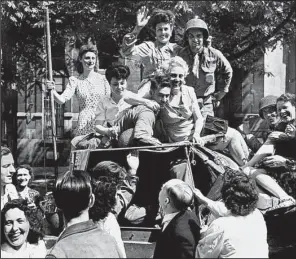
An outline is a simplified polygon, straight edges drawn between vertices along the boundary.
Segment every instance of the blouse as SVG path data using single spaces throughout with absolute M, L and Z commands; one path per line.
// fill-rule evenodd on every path
M 163 107 L 160 111 L 160 117 L 163 123 L 164 128 L 169 138 L 169 142 L 178 142 L 182 141 L 191 140 L 193 136 L 194 132 L 194 126 L 195 126 L 194 122 L 193 113 L 194 109 L 200 109 L 193 88 L 183 85 L 181 88 L 181 98 L 179 106 L 173 106 L 168 104 Z
M 196 251 L 196 258 L 268 258 L 269 253 L 267 239 L 267 230 L 266 223 L 261 213 L 257 208 L 255 211 L 246 216 L 236 216 L 231 214 L 225 217 L 221 217 L 213 221 L 207 230 L 202 235 L 202 237 L 197 246 Z
M 1 258 L 45 258 L 47 252 L 45 244 L 46 243 L 42 240 L 41 240 L 37 243 L 39 244 L 31 244 L 27 242 L 25 243 L 23 247 L 18 250 L 14 250 L 16 251 L 13 253 L 11 253 L 7 252 L 5 248 L 8 246 L 10 246 L 6 243 L 2 244 L 1 247 Z

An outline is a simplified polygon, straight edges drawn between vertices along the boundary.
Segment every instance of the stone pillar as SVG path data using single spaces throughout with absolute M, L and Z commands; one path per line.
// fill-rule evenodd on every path
M 268 49 L 264 55 L 264 72 L 265 70 L 264 79 L 264 96 L 271 95 L 279 96 L 284 93 L 285 93 L 286 87 L 286 66 L 284 58 L 284 51 L 283 46 L 281 42 L 278 42 L 274 50 L 270 49 Z

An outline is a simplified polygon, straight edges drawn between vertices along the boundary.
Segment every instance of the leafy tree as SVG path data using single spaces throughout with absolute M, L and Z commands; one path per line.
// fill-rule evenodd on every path
M 296 1 L 158 1 L 113 1 L 97 0 L 95 1 L 2 1 L 1 5 L 2 17 L 2 50 L 3 58 L 2 79 L 6 82 L 12 81 L 17 82 L 17 86 L 21 89 L 27 86 L 29 81 L 32 85 L 38 84 L 41 88 L 40 83 L 46 72 L 45 51 L 44 23 L 45 5 L 49 6 L 51 32 L 52 52 L 54 57 L 53 64 L 57 73 L 67 74 L 65 67 L 62 63 L 64 47 L 68 35 L 74 34 L 78 38 L 77 45 L 81 45 L 85 37 L 93 37 L 97 43 L 102 67 L 106 67 L 111 62 L 119 58 L 119 49 L 124 35 L 134 27 L 136 19 L 136 10 L 143 5 L 147 5 L 150 9 L 157 8 L 169 9 L 176 12 L 176 23 L 174 40 L 182 45 L 182 37 L 185 25 L 187 21 L 197 15 L 208 23 L 210 33 L 213 38 L 213 46 L 222 51 L 231 62 L 233 67 L 242 68 L 246 70 L 257 70 L 256 61 L 268 48 L 273 47 L 278 40 L 288 44 L 295 40 L 296 30 Z M 155 38 L 153 28 L 148 27 L 141 31 L 139 38 L 139 43 L 144 40 Z

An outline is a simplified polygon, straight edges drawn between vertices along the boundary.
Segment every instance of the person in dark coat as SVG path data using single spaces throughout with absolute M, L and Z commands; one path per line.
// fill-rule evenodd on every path
M 162 232 L 157 240 L 153 258 L 180 258 L 178 259 L 187 258 L 194 258 L 194 252 L 197 244 L 200 239 L 200 228 L 196 214 L 192 211 L 189 208 L 193 202 L 193 191 L 189 185 L 181 180 L 177 179 L 171 179 L 163 185 L 159 194 L 159 199 L 160 211 L 163 217 L 162 224 Z

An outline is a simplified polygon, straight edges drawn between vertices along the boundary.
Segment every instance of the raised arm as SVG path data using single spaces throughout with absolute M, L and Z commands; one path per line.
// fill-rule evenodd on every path
M 148 9 L 146 6 L 142 6 L 137 12 L 137 23 L 135 27 L 132 32 L 125 35 L 123 39 L 123 41 L 120 52 L 124 57 L 132 55 L 138 55 L 139 58 L 148 54 L 149 50 L 148 46 L 145 45 L 147 44 L 141 44 L 137 46 L 135 45 L 138 36 L 143 27 L 147 24 L 150 18 L 150 16 L 148 16 Z
M 152 100 L 145 98 L 143 97 L 146 96 L 147 98 L 147 94 L 142 93 L 136 94 L 132 92 L 127 90 L 123 98 L 124 98 L 124 101 L 131 105 L 143 105 L 149 108 L 155 112 L 159 110 L 160 107 L 158 103 Z

